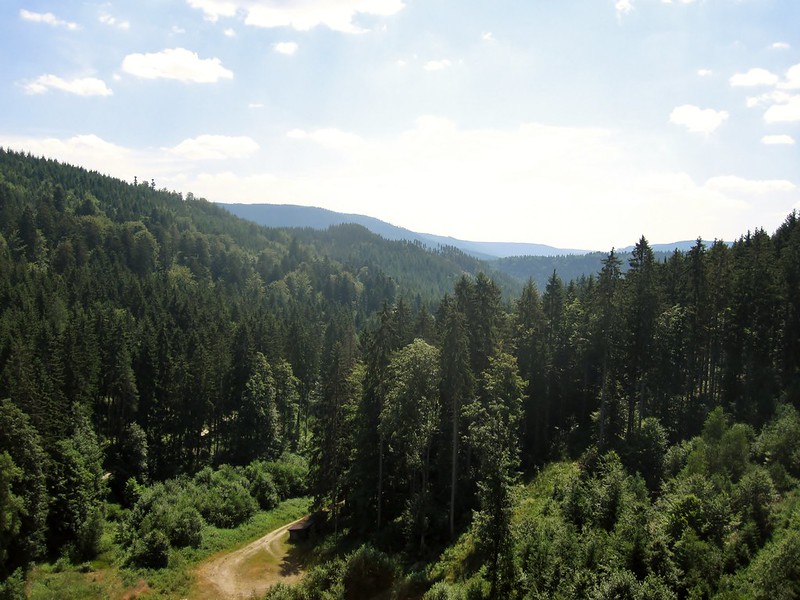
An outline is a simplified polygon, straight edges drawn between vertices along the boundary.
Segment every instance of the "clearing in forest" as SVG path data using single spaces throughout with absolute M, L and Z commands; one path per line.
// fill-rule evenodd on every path
M 204 600 L 233 600 L 262 595 L 270 587 L 278 582 L 292 583 L 300 579 L 303 574 L 303 567 L 307 551 L 304 544 L 289 543 L 288 528 L 304 519 L 298 519 L 279 528 L 235 551 L 217 555 L 203 562 L 197 569 L 197 583 L 192 597 Z

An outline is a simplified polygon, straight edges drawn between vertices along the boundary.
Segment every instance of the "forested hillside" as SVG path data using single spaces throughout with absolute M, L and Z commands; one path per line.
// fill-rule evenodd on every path
M 761 597 L 800 593 L 800 512 L 796 478 L 800 475 L 800 224 L 794 212 L 774 234 L 755 229 L 731 245 L 702 243 L 659 262 L 643 236 L 624 265 L 613 252 L 603 258 L 599 275 L 565 283 L 553 274 L 541 291 L 532 281 L 510 299 L 476 262 L 456 251 L 430 252 L 419 246 L 381 240 L 362 228 L 343 226 L 321 232 L 265 229 L 238 219 L 207 202 L 3 150 L 0 155 L 0 576 L 7 597 L 20 592 L 24 571 L 39 560 L 91 560 L 106 527 L 114 530 L 121 565 L 156 570 L 170 563 L 178 548 L 200 546 L 204 526 L 233 527 L 282 499 L 309 491 L 324 515 L 321 529 L 344 548 L 370 543 L 311 572 L 301 586 L 274 588 L 271 598 L 371 597 L 391 586 L 400 598 Z
M 244 464 L 255 458 L 277 457 L 284 450 L 308 449 L 308 430 L 321 372 L 330 368 L 341 340 L 352 339 L 384 304 L 395 306 L 409 332 L 423 334 L 433 327 L 425 300 L 453 283 L 462 271 L 444 258 L 410 245 L 394 245 L 394 257 L 408 255 L 413 266 L 401 292 L 396 282 L 371 261 L 351 253 L 352 269 L 329 257 L 314 244 L 331 244 L 308 235 L 305 243 L 289 230 L 268 230 L 232 216 L 211 203 L 156 189 L 152 183 L 131 184 L 48 160 L 2 151 L 0 160 L 0 398 L 4 400 L 0 444 L 3 460 L 4 515 L 0 576 L 5 577 L 17 567 L 77 543 L 89 554 L 98 534 L 94 522 L 106 493 L 119 500 L 127 480 L 157 481 L 224 462 Z M 351 233 L 363 238 L 366 230 L 329 232 L 332 239 Z
M 555 274 L 563 281 L 567 282 L 592 276 L 597 277 L 603 266 L 604 253 L 596 252 L 581 254 L 569 254 L 549 256 L 515 256 L 496 259 L 489 263 L 493 269 L 521 281 L 533 280 L 538 289 L 542 290 L 546 288 L 548 280 Z M 632 257 L 632 251 L 624 251 L 617 254 L 621 262 L 620 269 L 623 273 L 627 271 Z M 653 251 L 653 255 L 656 262 L 665 262 L 673 252 L 659 251 Z

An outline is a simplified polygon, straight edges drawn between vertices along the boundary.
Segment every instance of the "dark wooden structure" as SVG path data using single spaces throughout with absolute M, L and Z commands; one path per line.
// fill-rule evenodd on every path
M 309 515 L 289 527 L 289 541 L 293 542 L 304 541 L 308 540 L 310 536 L 313 532 L 316 524 L 316 520 L 315 515 Z

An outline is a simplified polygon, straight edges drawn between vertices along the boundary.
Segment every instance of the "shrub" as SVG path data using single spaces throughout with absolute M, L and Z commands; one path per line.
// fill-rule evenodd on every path
M 344 568 L 344 561 L 339 558 L 335 558 L 319 565 L 310 570 L 303 579 L 300 588 L 302 594 L 298 594 L 299 597 L 313 599 L 334 599 L 343 598 L 344 592 L 342 581 L 342 575 Z
M 592 600 L 644 600 L 642 592 L 641 585 L 633 574 L 627 570 L 612 571 L 596 586 L 591 595 Z
M 175 547 L 199 547 L 202 540 L 203 519 L 197 509 L 192 506 L 182 506 L 174 511 L 168 527 L 167 532 L 171 545 Z
M 150 531 L 161 531 L 173 546 L 180 547 L 190 546 L 195 547 L 201 545 L 203 520 L 195 505 L 201 495 L 197 486 L 184 478 L 157 484 L 149 488 L 143 488 L 139 499 L 118 533 L 118 540 L 125 545 L 132 545 L 136 539 L 141 539 Z
M 268 470 L 265 463 L 261 461 L 255 461 L 243 469 L 244 473 L 249 483 L 249 491 L 262 510 L 268 510 L 277 506 L 279 499 L 275 483 L 272 476 Z
M 198 492 L 197 507 L 204 518 L 210 523 L 218 527 L 227 528 L 235 527 L 249 520 L 257 510 L 257 503 L 248 490 L 249 483 L 246 477 L 228 465 L 223 465 L 216 471 L 206 468 L 199 472 L 195 479 L 200 488 Z
M 369 545 L 364 545 L 347 557 L 343 575 L 343 582 L 346 600 L 355 600 L 362 598 L 371 597 L 387 589 L 392 585 L 400 570 L 399 566 L 393 558 Z
M 0 600 L 25 600 L 26 596 L 25 589 L 25 581 L 22 570 L 23 569 L 19 568 L 4 581 L 0 581 Z
M 272 477 L 275 484 L 277 493 L 280 500 L 303 495 L 307 493 L 308 462 L 302 457 L 297 455 L 286 453 L 277 461 L 273 461 L 264 463 L 265 468 Z
M 135 540 L 132 546 L 129 557 L 129 562 L 139 567 L 154 568 L 164 568 L 168 563 L 170 547 L 169 540 L 163 532 L 159 530 L 153 530 L 148 532 L 141 538 Z
M 783 538 L 766 546 L 758 556 L 753 563 L 754 583 L 753 597 L 759 600 L 787 600 L 800 597 L 800 532 L 790 530 Z
M 657 418 L 649 417 L 643 420 L 641 428 L 635 430 L 628 444 L 624 457 L 625 467 L 632 473 L 640 473 L 644 479 L 650 491 L 655 491 L 658 487 L 664 472 L 665 454 L 667 447 L 667 433 Z
M 734 489 L 731 499 L 732 508 L 742 516 L 743 520 L 754 523 L 758 533 L 759 545 L 763 544 L 772 532 L 772 511 L 773 505 L 777 499 L 777 494 L 769 474 L 764 468 L 754 468 L 745 474 Z
M 423 595 L 423 600 L 464 600 L 464 591 L 459 588 L 442 581 L 435 584 Z
M 263 600 L 303 600 L 304 596 L 298 589 L 283 583 L 277 583 L 268 589 L 267 593 L 263 596 Z
M 795 477 L 800 477 L 800 415 L 792 405 L 783 405 L 778 410 L 775 419 L 765 426 L 756 441 L 755 448 L 756 452 L 763 461 L 771 465 L 776 464 L 782 466 L 787 473 Z

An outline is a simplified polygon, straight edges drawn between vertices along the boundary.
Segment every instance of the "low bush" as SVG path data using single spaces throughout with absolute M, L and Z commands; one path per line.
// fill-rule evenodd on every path
M 347 557 L 343 576 L 344 595 L 347 600 L 356 600 L 360 598 L 372 597 L 390 588 L 401 571 L 400 566 L 394 558 L 368 545 L 363 545 Z
M 279 503 L 279 497 L 274 480 L 263 461 L 255 461 L 242 470 L 249 483 L 248 489 L 251 495 L 255 499 L 262 510 L 268 510 L 274 508 Z
M 151 568 L 162 568 L 167 566 L 169 557 L 170 547 L 169 539 L 162 531 L 156 530 L 152 530 L 147 532 L 143 537 L 135 540 L 131 548 L 128 561 L 132 564 L 140 567 Z
M 244 475 L 228 465 L 223 465 L 217 471 L 213 471 L 208 467 L 199 472 L 194 480 L 200 488 L 197 503 L 197 507 L 202 516 L 210 523 L 218 527 L 227 528 L 235 527 L 249 520 L 257 510 L 258 504 L 248 490 L 249 482 Z
M 307 491 L 308 462 L 302 457 L 297 455 L 287 453 L 281 456 L 279 460 L 264 463 L 265 468 L 272 477 L 275 484 L 277 493 L 280 500 L 305 495 Z

